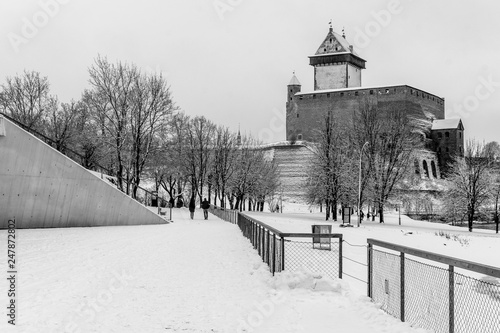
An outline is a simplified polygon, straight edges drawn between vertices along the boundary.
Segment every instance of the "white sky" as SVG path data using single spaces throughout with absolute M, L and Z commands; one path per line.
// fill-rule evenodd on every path
M 500 48 L 498 37 L 500 30 L 500 2 L 492 0 L 464 1 L 442 0 L 438 1 L 384 0 L 358 1 L 292 0 L 157 0 L 131 1 L 64 0 L 65 4 L 59 4 L 57 13 L 50 15 L 44 14 L 41 3 L 58 3 L 62 0 L 26 1 L 0 0 L 0 81 L 25 69 L 38 71 L 49 78 L 52 94 L 58 95 L 61 101 L 77 100 L 88 85 L 88 68 L 98 54 L 107 56 L 109 60 L 132 62 L 145 70 L 162 71 L 170 83 L 175 101 L 189 115 L 203 115 L 236 131 L 240 122 L 242 131 L 269 141 L 284 140 L 284 116 L 287 86 L 294 69 L 306 92 L 313 89 L 313 72 L 306 56 L 314 54 L 328 32 L 328 23 L 332 18 L 334 30 L 340 33 L 344 26 L 347 39 L 367 62 L 363 77 L 363 86 L 407 84 L 445 98 L 447 117 L 462 117 L 467 136 L 488 141 L 500 141 L 497 129 L 500 123 Z M 26 40 L 16 48 L 12 42 L 14 34 Z M 382 12 L 391 13 L 378 21 L 373 14 Z M 40 25 L 35 32 L 25 27 L 34 23 Z M 217 4 L 226 6 L 227 11 L 215 9 Z M 369 37 L 364 39 L 359 36 L 368 30 Z

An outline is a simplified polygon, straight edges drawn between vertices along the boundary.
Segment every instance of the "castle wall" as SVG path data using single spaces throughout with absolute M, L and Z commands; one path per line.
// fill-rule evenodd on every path
M 280 145 L 264 148 L 267 152 L 268 156 L 272 156 L 277 166 L 280 179 L 280 190 L 282 191 L 283 199 L 289 202 L 305 203 L 307 198 L 307 187 L 308 175 L 310 168 L 310 164 L 313 158 L 314 154 L 311 148 L 299 143 L 291 145 Z
M 444 100 L 436 96 L 408 86 L 392 86 L 390 87 L 348 89 L 295 94 L 289 103 L 290 107 L 287 110 L 287 139 L 301 135 L 302 140 L 315 141 L 317 131 L 322 128 L 325 113 L 332 110 L 336 118 L 347 126 L 351 124 L 355 113 L 362 107 L 366 105 L 373 107 L 376 111 L 381 113 L 392 108 L 401 108 L 406 110 L 407 114 L 422 117 L 432 117 L 439 119 L 444 119 Z

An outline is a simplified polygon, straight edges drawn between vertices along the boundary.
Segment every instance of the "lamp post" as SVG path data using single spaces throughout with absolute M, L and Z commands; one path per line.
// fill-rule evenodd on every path
M 359 168 L 359 178 L 358 197 L 358 218 L 357 227 L 361 226 L 360 225 L 361 218 L 360 214 L 361 194 L 361 172 L 362 160 L 362 156 L 363 150 L 368 143 L 369 145 L 369 142 L 365 142 L 360 151 Z

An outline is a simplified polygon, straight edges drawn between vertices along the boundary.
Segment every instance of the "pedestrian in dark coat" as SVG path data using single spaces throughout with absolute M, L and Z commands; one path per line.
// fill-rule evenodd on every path
M 191 220 L 192 219 L 194 218 L 194 214 L 196 206 L 195 200 L 194 196 L 192 196 L 189 203 L 189 208 Z
M 210 208 L 210 204 L 205 197 L 201 204 L 201 208 L 203 209 L 204 217 L 205 221 L 206 220 L 208 219 L 208 209 Z

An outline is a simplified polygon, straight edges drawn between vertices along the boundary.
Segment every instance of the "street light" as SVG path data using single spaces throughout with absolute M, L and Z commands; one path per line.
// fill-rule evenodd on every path
M 363 150 L 368 143 L 369 145 L 369 142 L 365 142 L 360 152 L 359 167 L 359 178 L 358 197 L 358 218 L 357 227 L 361 226 L 360 225 L 361 218 L 360 213 L 361 195 L 361 172 L 362 160 L 362 156 Z

